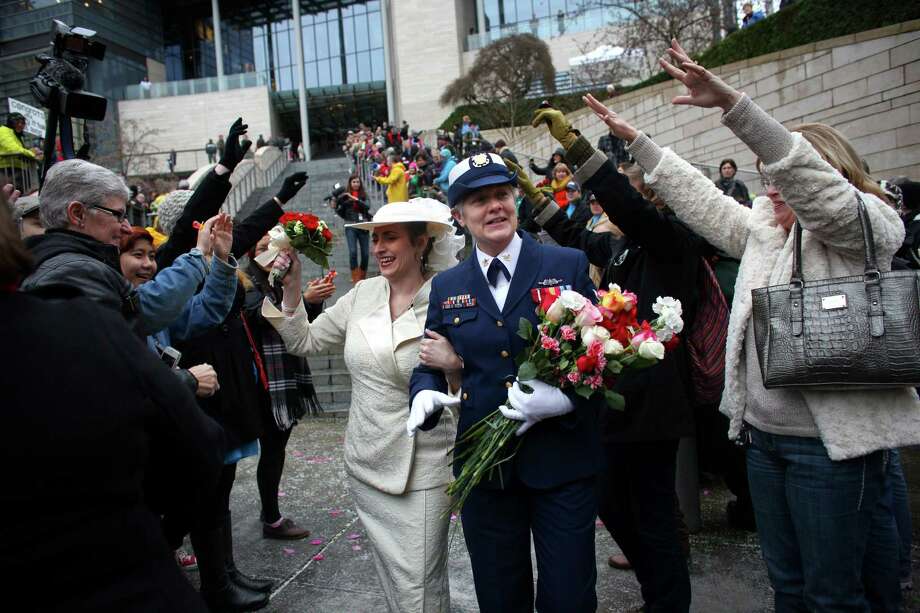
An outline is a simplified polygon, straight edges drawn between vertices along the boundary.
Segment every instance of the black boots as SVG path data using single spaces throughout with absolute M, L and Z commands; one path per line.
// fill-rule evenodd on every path
M 202 531 L 193 530 L 190 536 L 198 561 L 201 584 L 201 595 L 212 613 L 254 611 L 265 607 L 269 600 L 268 594 L 243 587 L 231 580 L 226 567 L 228 557 L 225 552 L 226 544 L 225 531 L 222 524 L 212 530 Z
M 239 571 L 235 564 L 233 553 L 233 543 L 231 519 L 229 514 L 223 518 L 222 527 L 222 531 L 224 540 L 225 562 L 224 561 L 226 572 L 232 582 L 241 587 L 258 592 L 269 593 L 274 584 L 273 581 L 250 577 Z

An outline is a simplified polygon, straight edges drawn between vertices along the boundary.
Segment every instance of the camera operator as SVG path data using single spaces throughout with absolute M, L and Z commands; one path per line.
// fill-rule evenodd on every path
M 24 145 L 23 138 L 23 133 L 26 123 L 25 117 L 21 113 L 13 112 L 8 115 L 5 126 L 0 127 L 0 183 L 12 182 L 12 176 L 4 181 L 4 175 L 15 175 L 14 170 L 23 170 L 29 162 L 19 159 L 22 155 L 33 160 L 41 158 L 41 152 L 36 148 L 29 148 Z M 16 185 L 21 189 L 24 185 Z

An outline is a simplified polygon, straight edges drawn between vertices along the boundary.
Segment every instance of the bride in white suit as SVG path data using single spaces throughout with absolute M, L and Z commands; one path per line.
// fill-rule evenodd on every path
M 456 424 L 453 418 L 442 419 L 435 429 L 407 437 L 405 424 L 409 410 L 408 383 L 418 360 L 427 312 L 431 279 L 436 272 L 455 266 L 464 239 L 455 236 L 448 206 L 431 199 L 414 199 L 407 202 L 387 204 L 376 213 L 373 221 L 349 225 L 372 231 L 373 253 L 379 264 L 381 276 L 358 282 L 354 288 L 310 323 L 303 307 L 299 258 L 283 253 L 276 259 L 276 267 L 291 266 L 284 278 L 283 313 L 266 300 L 261 313 L 280 333 L 289 353 L 306 356 L 344 345 L 344 356 L 352 381 L 352 397 L 344 445 L 344 462 L 357 511 L 374 546 L 376 567 L 390 610 L 404 612 L 450 611 L 447 567 L 449 498 L 444 491 L 450 479 L 448 451 L 454 442 Z M 441 352 L 437 363 L 462 366 L 447 342 L 426 340 L 426 352 Z M 443 395 L 437 400 L 445 406 L 459 406 L 459 399 Z

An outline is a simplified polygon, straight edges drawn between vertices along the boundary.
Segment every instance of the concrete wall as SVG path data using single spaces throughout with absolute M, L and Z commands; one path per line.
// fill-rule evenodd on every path
M 240 115 L 248 125 L 248 136 L 255 143 L 260 133 L 267 139 L 273 134 L 273 126 L 277 121 L 271 106 L 269 92 L 267 86 L 192 95 L 123 101 L 118 102 L 119 121 L 123 126 L 125 121 L 134 120 L 142 127 L 159 128 L 162 132 L 149 138 L 147 148 L 156 162 L 156 167 L 145 172 L 166 172 L 166 155 L 172 148 L 177 151 L 177 171 L 190 171 L 198 168 L 208 161 L 203 149 L 209 138 L 217 141 L 219 134 L 226 136 L 229 127 Z
M 461 74 L 461 55 L 458 38 L 458 16 L 454 0 L 400 0 L 389 4 L 392 29 L 394 68 L 398 96 L 397 105 L 400 120 L 406 120 L 415 129 L 435 129 L 452 110 L 439 105 L 438 100 L 447 84 Z M 426 28 L 420 28 L 417 24 L 426 24 Z
M 754 100 L 788 128 L 804 122 L 823 122 L 844 132 L 878 179 L 899 174 L 920 179 L 920 19 L 882 28 L 815 43 L 720 67 L 714 70 L 731 85 L 749 94 Z M 673 80 L 608 100 L 607 105 L 654 138 L 659 145 L 671 147 L 685 159 L 702 164 L 716 164 L 725 157 L 733 157 L 742 168 L 753 168 L 754 156 L 733 134 L 719 123 L 721 111 L 670 105 L 670 100 L 684 88 Z M 556 146 L 545 129 L 526 129 L 510 146 L 524 159 L 532 155 L 543 162 Z M 570 119 L 593 143 L 607 128 L 584 109 L 570 114 Z M 485 134 L 486 139 L 494 140 L 498 133 Z

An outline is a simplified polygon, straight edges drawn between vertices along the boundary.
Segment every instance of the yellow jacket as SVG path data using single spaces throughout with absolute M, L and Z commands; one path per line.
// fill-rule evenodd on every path
M 388 186 L 386 192 L 388 202 L 408 202 L 408 180 L 404 166 L 401 162 L 397 162 L 390 169 L 388 176 L 384 177 L 374 177 L 377 182 Z
M 36 157 L 33 151 L 23 145 L 15 133 L 13 129 L 7 126 L 0 126 L 0 167 L 15 168 L 24 168 L 24 161 L 11 154 L 20 154 L 35 159 Z

